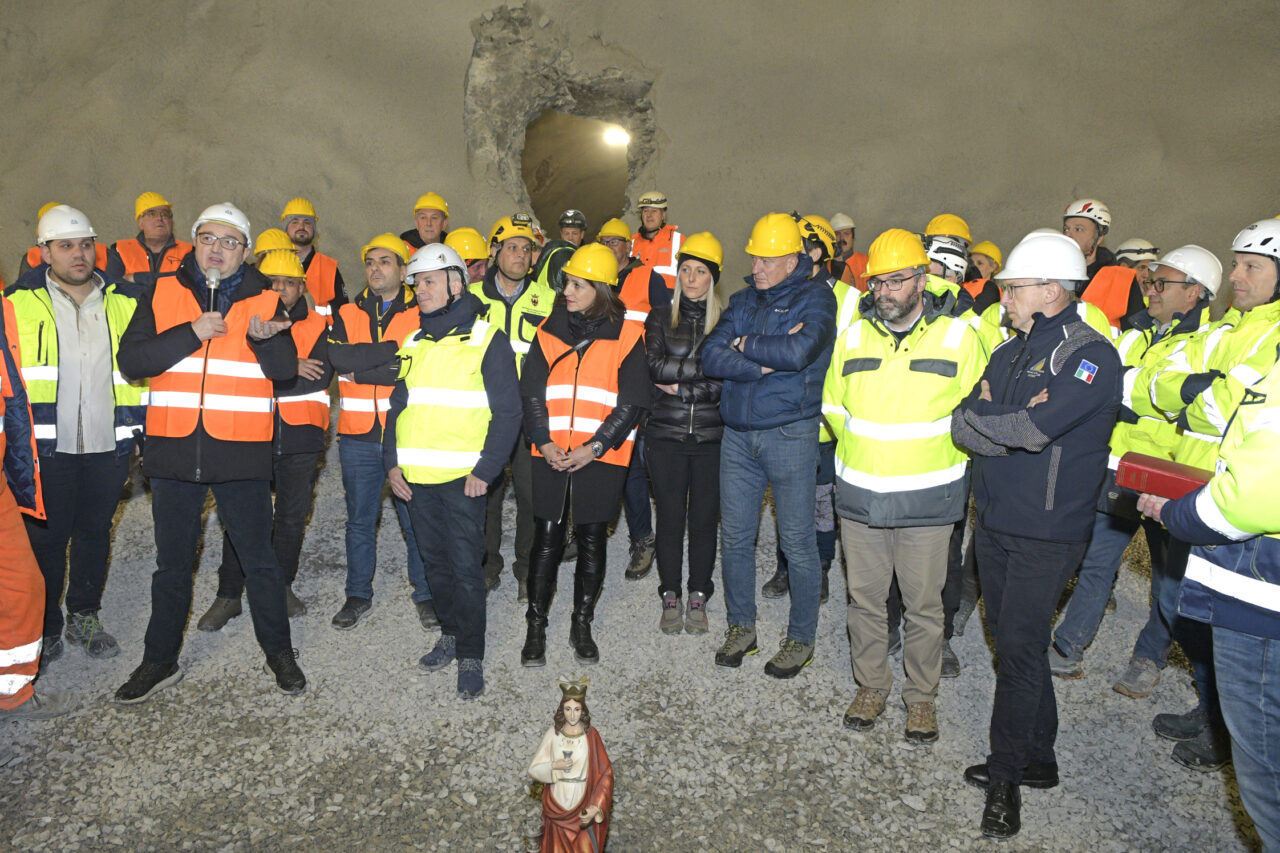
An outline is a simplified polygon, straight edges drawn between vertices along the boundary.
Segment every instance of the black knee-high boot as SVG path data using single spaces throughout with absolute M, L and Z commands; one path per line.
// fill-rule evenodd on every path
M 602 589 L 605 572 L 605 554 L 607 535 L 607 522 L 575 525 L 579 548 L 575 579 L 574 609 L 571 626 L 570 641 L 579 662 L 593 664 L 599 662 L 599 650 L 591 635 L 591 623 L 594 616 L 595 606 Z
M 557 572 L 564 541 L 565 524 L 536 517 L 533 547 L 530 556 L 530 565 L 528 579 L 529 601 L 526 612 L 527 634 L 525 643 L 521 653 L 522 666 L 545 666 L 545 634 L 550 603 L 555 589 Z

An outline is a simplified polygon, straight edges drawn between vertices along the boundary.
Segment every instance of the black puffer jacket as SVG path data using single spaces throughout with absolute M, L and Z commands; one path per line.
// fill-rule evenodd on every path
M 706 306 L 704 302 L 695 302 L 681 296 L 679 326 L 671 329 L 671 305 L 659 306 L 651 310 L 646 321 L 645 340 L 650 374 L 655 384 L 678 384 L 678 395 L 659 392 L 646 429 L 646 436 L 651 439 L 683 442 L 690 433 L 698 443 L 715 443 L 721 441 L 723 426 L 719 408 L 722 381 L 704 376 L 701 360 L 701 349 L 705 336 Z

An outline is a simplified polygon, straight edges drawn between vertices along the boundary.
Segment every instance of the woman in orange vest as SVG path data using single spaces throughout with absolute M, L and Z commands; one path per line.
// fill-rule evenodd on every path
M 525 433 L 532 442 L 535 531 L 529 579 L 528 632 L 520 659 L 524 666 L 544 666 L 547 615 L 564 546 L 567 519 L 571 509 L 578 548 L 570 642 L 580 663 L 598 663 L 599 652 L 589 629 L 604 578 L 607 525 L 616 512 L 634 446 L 636 424 L 653 396 L 639 323 L 624 323 L 625 308 L 613 289 L 617 280 L 617 260 L 607 246 L 592 244 L 578 249 L 563 268 L 566 284 L 551 313 L 536 334 L 521 375 Z

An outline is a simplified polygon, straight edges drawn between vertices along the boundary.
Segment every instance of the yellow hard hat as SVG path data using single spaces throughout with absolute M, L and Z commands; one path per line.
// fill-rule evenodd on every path
M 385 232 L 375 237 L 361 249 L 361 258 L 363 263 L 370 249 L 379 248 L 386 249 L 399 257 L 403 263 L 407 263 L 410 256 L 410 250 L 402 238 L 389 232 Z
M 444 244 L 453 249 L 466 261 L 488 258 L 487 246 L 483 237 L 475 228 L 465 227 L 448 232 Z
M 318 217 L 315 209 L 312 203 L 306 198 L 299 197 L 291 200 L 286 204 L 280 218 L 282 222 L 286 222 L 290 217 L 299 216 L 306 216 L 318 221 Z
M 293 250 L 293 242 L 283 230 L 276 228 L 269 228 L 260 233 L 254 248 L 254 254 L 259 257 L 268 252 L 278 250 Z
M 803 239 L 816 239 L 824 246 L 827 256 L 832 256 L 835 252 L 835 231 L 830 222 L 822 216 L 813 214 L 802 217 L 799 221 Z
M 428 192 L 418 198 L 413 207 L 413 212 L 424 209 L 434 209 L 439 210 L 444 214 L 446 218 L 450 215 L 447 203 L 438 193 L 432 192 Z
M 960 237 L 968 243 L 972 240 L 969 227 L 963 219 L 954 214 L 944 213 L 936 216 L 926 225 L 925 236 L 931 236 L 936 235 Z
M 682 243 L 679 251 L 679 255 L 687 255 L 722 266 L 724 254 L 721 243 L 709 232 L 702 232 L 690 236 Z
M 141 217 L 144 212 L 150 209 L 158 207 L 168 207 L 172 211 L 172 206 L 168 200 L 158 193 L 147 191 L 138 196 L 135 202 L 135 221 Z
M 296 253 L 291 250 L 274 250 L 266 252 L 258 264 L 259 271 L 266 276 L 280 276 L 294 278 L 305 279 L 306 274 Z
M 869 277 L 876 276 L 895 271 L 929 265 L 930 260 L 919 237 L 910 231 L 894 228 L 884 232 L 869 246 L 867 267 L 865 273 Z
M 598 243 L 592 243 L 578 248 L 562 268 L 562 273 L 567 276 L 572 276 L 613 286 L 617 285 L 618 269 L 617 260 L 613 252 L 607 247 Z
M 614 237 L 626 240 L 630 240 L 633 236 L 630 228 L 621 219 L 615 218 L 611 218 L 602 224 L 597 235 L 597 241 L 607 237 Z
M 981 241 L 973 246 L 969 251 L 970 255 L 977 254 L 982 254 L 986 255 L 994 260 L 998 268 L 1003 265 L 1003 257 L 1001 251 L 995 244 L 990 241 Z
M 62 203 L 55 201 L 50 201 L 40 207 L 37 214 L 37 222 L 51 209 Z
M 503 217 L 495 222 L 490 234 L 490 245 L 501 242 L 514 237 L 524 237 L 532 243 L 537 244 L 538 240 L 533 228 L 533 221 L 530 215 L 522 213 L 517 213 L 510 216 Z
M 803 252 L 803 243 L 799 224 L 790 214 L 780 213 L 769 213 L 756 222 L 744 251 L 748 254 L 757 257 L 780 257 Z

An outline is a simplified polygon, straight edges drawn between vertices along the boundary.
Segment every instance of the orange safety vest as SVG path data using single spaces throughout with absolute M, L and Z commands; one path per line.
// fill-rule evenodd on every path
M 330 417 L 330 396 L 327 388 L 311 392 L 276 397 L 276 405 L 283 421 L 294 426 L 312 425 L 326 430 Z M 295 322 L 289 329 L 295 343 L 299 358 L 309 358 L 317 340 L 328 330 L 326 320 L 315 311 L 310 311 L 303 320 Z
M 648 266 L 643 264 L 638 266 L 628 273 L 618 291 L 619 298 L 626 308 L 625 321 L 638 323 L 642 329 L 651 308 L 649 300 L 649 286 L 651 273 L 655 270 Z
M 546 403 L 551 440 L 561 448 L 572 449 L 590 441 L 617 404 L 619 366 L 642 336 L 642 328 L 638 323 L 624 322 L 618 340 L 598 339 L 591 342 L 584 351 L 574 352 L 568 344 L 541 328 L 535 338 L 550 368 L 546 391 Z M 634 428 L 620 447 L 607 449 L 599 461 L 623 467 L 629 466 L 636 434 Z M 536 446 L 531 450 L 536 457 L 542 455 Z
M 976 300 L 983 291 L 988 280 L 983 278 L 974 280 L 966 281 L 961 283 L 962 287 Z
M 359 383 L 339 375 L 340 410 L 338 424 L 338 434 L 363 435 L 372 430 L 375 415 L 380 426 L 385 426 L 386 414 L 390 407 L 389 399 L 394 387 Z M 369 315 L 354 303 L 347 303 L 338 308 L 346 330 L 348 344 L 375 343 L 370 330 Z M 418 311 L 411 306 L 393 316 L 379 341 L 395 340 L 400 346 L 420 327 Z
M 840 280 L 855 287 L 858 291 L 867 292 L 866 279 L 866 269 L 868 262 L 868 257 L 865 253 L 855 252 L 845 261 L 845 267 L 840 276 Z
M 108 247 L 103 243 L 95 241 L 95 269 L 106 271 L 108 258 Z M 43 263 L 40 246 L 34 246 L 29 249 L 26 255 L 27 264 L 29 268 L 35 268 Z
M 639 258 L 642 264 L 650 267 L 662 277 L 669 290 L 675 289 L 678 255 L 684 238 L 674 225 L 665 225 L 650 239 L 645 239 L 637 233 L 632 242 L 632 255 Z
M 332 312 L 330 305 L 336 294 L 336 276 L 338 268 L 336 260 L 314 250 L 306 271 L 306 286 L 313 299 L 315 311 L 324 318 L 328 325 L 332 325 Z
M 1126 313 L 1130 294 L 1135 278 L 1135 270 L 1117 265 L 1101 267 L 1089 283 L 1081 297 L 1083 301 L 1091 303 L 1104 312 L 1111 326 L 1118 329 Z
M 123 262 L 126 275 L 151 272 L 150 257 L 145 246 L 136 237 L 116 242 L 115 247 Z M 181 241 L 175 241 L 175 245 L 166 249 L 161 259 L 157 275 L 161 275 L 174 272 L 179 268 L 181 261 L 193 248 L 191 244 Z M 102 260 L 105 265 L 105 253 Z
M 151 379 L 146 422 L 146 435 L 178 438 L 190 435 L 201 422 L 209 435 L 220 440 L 245 442 L 270 441 L 273 430 L 273 384 L 264 374 L 246 339 L 251 318 L 256 316 L 265 321 L 273 319 L 279 308 L 279 297 L 274 291 L 267 291 L 233 303 L 226 316 L 227 334 L 204 341 L 198 349 L 160 375 Z M 158 278 L 152 300 L 157 334 L 200 317 L 203 312 L 194 295 L 174 275 Z
M 6 399 L 14 395 L 13 381 L 22 381 L 20 369 L 21 361 L 16 310 L 8 298 L 0 294 L 0 306 L 2 306 L 4 334 L 15 368 L 12 378 L 6 364 L 0 364 L 0 468 L 6 468 L 8 438 L 4 430 Z M 30 448 L 25 448 L 17 455 L 30 464 L 30 491 L 25 491 L 18 505 L 20 512 L 42 520 L 46 518 L 44 509 L 41 478 L 39 474 L 39 457 L 37 451 L 33 420 L 28 401 L 25 421 L 29 431 Z M 8 484 L 5 471 L 0 471 L 0 489 L 13 490 Z

